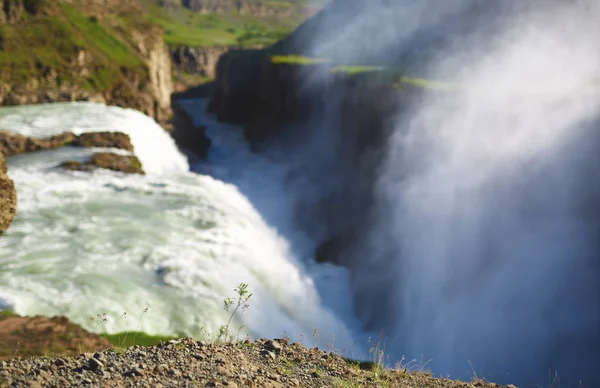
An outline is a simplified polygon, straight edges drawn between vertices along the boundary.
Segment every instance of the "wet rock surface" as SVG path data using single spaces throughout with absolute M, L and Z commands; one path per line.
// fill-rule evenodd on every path
M 4 233 L 11 223 L 16 213 L 17 203 L 17 192 L 13 182 L 7 174 L 7 170 L 4 156 L 0 152 L 0 234 Z
M 128 151 L 133 151 L 133 147 L 128 135 L 120 132 L 93 132 L 76 135 L 71 132 L 66 132 L 46 138 L 36 138 L 6 131 L 0 131 L 0 152 L 7 157 L 19 154 L 46 150 L 57 149 L 66 146 L 77 146 L 89 148 L 97 147 L 100 148 L 116 148 Z
M 135 155 L 122 155 L 108 152 L 94 153 L 89 160 L 83 163 L 76 161 L 67 161 L 61 164 L 62 167 L 68 170 L 81 171 L 91 171 L 97 168 L 101 168 L 131 174 L 145 174 L 140 161 Z
M 315 348 L 309 349 L 297 343 L 289 344 L 285 339 L 248 341 L 243 343 L 211 344 L 189 339 L 171 341 L 149 348 L 134 346 L 124 351 L 109 350 L 102 352 L 82 354 L 77 357 L 51 358 L 47 357 L 15 358 L 0 362 L 0 385 L 13 386 L 68 387 L 72 386 L 155 387 L 175 387 L 190 386 L 213 387 L 319 387 L 352 386 L 436 387 L 501 387 L 495 384 L 479 382 L 461 382 L 444 379 L 436 379 L 425 373 L 411 373 L 401 368 L 393 371 L 380 369 L 371 364 L 351 362 L 340 357 Z

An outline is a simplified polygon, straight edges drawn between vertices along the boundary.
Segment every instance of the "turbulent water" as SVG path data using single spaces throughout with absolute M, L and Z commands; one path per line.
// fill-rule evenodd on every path
M 352 340 L 352 323 L 347 305 L 347 281 L 343 271 L 325 267 L 312 268 L 306 258 L 313 249 L 312 243 L 285 223 L 288 197 L 281 186 L 285 169 L 250 153 L 236 128 L 224 127 L 206 117 L 214 145 L 207 161 L 190 166 L 168 135 L 150 118 L 136 111 L 87 103 L 68 103 L 0 109 L 0 128 L 28 135 L 42 137 L 68 130 L 77 133 L 112 129 L 129 134 L 147 175 L 135 176 L 101 170 L 91 173 L 65 171 L 56 166 L 64 160 L 87 158 L 93 150 L 70 148 L 16 156 L 7 159 L 9 172 L 18 190 L 18 213 L 7 233 L 0 240 L 0 309 L 11 309 L 20 314 L 63 315 L 91 330 L 113 332 L 136 329 L 152 334 L 202 336 L 215 333 L 229 316 L 223 309 L 223 299 L 234 295 L 233 289 L 241 282 L 248 283 L 251 292 L 250 307 L 237 318 L 233 328 L 245 325 L 239 335 L 276 337 L 288 335 L 294 339 L 326 347 L 328 343 L 347 353 L 358 351 Z M 204 120 L 202 101 L 186 101 L 198 120 Z M 104 312 L 108 318 L 105 323 L 87 318 Z

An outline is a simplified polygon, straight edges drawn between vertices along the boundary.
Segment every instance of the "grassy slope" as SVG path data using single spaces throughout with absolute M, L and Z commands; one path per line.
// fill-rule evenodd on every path
M 199 14 L 184 8 L 166 9 L 159 6 L 156 0 L 138 0 L 138 6 L 143 7 L 143 12 L 129 9 L 97 19 L 86 15 L 86 11 L 63 3 L 53 4 L 51 11 L 34 15 L 25 13 L 20 23 L 0 25 L 0 83 L 21 87 L 33 80 L 38 80 L 43 84 L 50 79 L 53 85 L 75 85 L 83 89 L 98 92 L 107 92 L 125 82 L 124 76 L 139 73 L 140 79 L 146 79 L 147 69 L 129 41 L 132 28 L 142 31 L 149 23 L 163 27 L 165 43 L 172 46 L 180 45 L 202 47 L 220 45 L 245 47 L 271 44 L 280 39 L 303 21 L 300 12 L 294 12 L 295 16 L 275 18 L 235 14 Z M 279 7 L 292 7 L 297 10 L 307 4 L 318 4 L 324 0 L 266 0 Z M 87 71 L 81 71 L 76 62 L 79 51 L 85 51 L 87 56 L 86 63 Z
M 83 15 L 74 8 L 62 5 L 56 13 L 51 16 L 37 16 L 25 15 L 22 23 L 0 26 L 0 36 L 3 43 L 0 53 L 0 68 L 2 75 L 11 75 L 11 81 L 17 84 L 31 79 L 47 76 L 52 69 L 60 78 L 58 82 L 76 83 L 94 90 L 102 91 L 121 77 L 121 69 L 138 69 L 142 63 L 141 59 L 117 36 L 109 32 L 102 24 Z M 75 57 L 80 50 L 84 50 L 90 54 L 93 72 L 86 76 L 79 76 L 73 71 L 75 63 L 69 63 L 70 59 Z
M 181 7 L 167 10 L 161 7 L 153 0 L 144 0 L 144 5 L 146 12 L 146 19 L 150 22 L 162 26 L 165 32 L 164 37 L 166 43 L 173 46 L 179 45 L 201 47 L 221 45 L 246 47 L 250 46 L 267 45 L 277 42 L 302 22 L 301 7 L 307 4 L 321 4 L 322 0 L 304 0 L 282 1 L 270 0 L 265 2 L 277 7 L 288 8 L 293 7 L 294 16 L 288 17 L 263 17 L 233 13 L 227 14 L 200 14 Z

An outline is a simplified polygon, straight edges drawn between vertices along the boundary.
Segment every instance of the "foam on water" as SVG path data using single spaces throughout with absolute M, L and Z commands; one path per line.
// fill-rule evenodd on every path
M 13 308 L 17 314 L 63 315 L 91 330 L 115 332 L 136 329 L 137 319 L 145 307 L 150 307 L 137 328 L 152 334 L 201 336 L 206 332 L 214 332 L 229 318 L 221 303 L 241 281 L 247 283 L 253 295 L 249 308 L 237 323 L 246 325 L 241 334 L 272 337 L 287 334 L 297 341 L 303 336 L 312 346 L 314 329 L 320 330 L 319 343 L 322 347 L 335 337 L 335 347 L 348 353 L 353 347 L 351 329 L 319 296 L 325 291 L 330 304 L 343 300 L 346 280 L 340 270 L 307 268 L 293 253 L 309 251 L 293 248 L 260 215 L 264 209 L 267 221 L 277 221 L 272 215 L 285 206 L 280 192 L 274 192 L 257 182 L 258 193 L 249 198 L 264 198 L 258 208 L 235 186 L 209 176 L 188 172 L 186 159 L 175 147 L 171 139 L 153 120 L 136 111 L 85 103 L 74 103 L 0 109 L 0 128 L 29 135 L 46 136 L 66 130 L 76 132 L 114 130 L 129 133 L 148 176 L 131 176 L 100 170 L 93 173 L 68 172 L 56 167 L 61 161 L 88 156 L 92 151 L 70 148 L 8 158 L 9 172 L 18 189 L 18 214 L 8 231 L 0 240 L 0 308 Z M 248 154 L 245 169 L 252 170 L 257 162 L 264 169 L 257 176 L 277 169 Z M 236 164 L 226 165 L 226 156 L 221 166 L 214 160 L 208 166 L 225 177 Z M 99 324 L 86 318 L 105 312 L 109 320 Z M 248 180 L 243 193 L 253 191 Z M 238 145 L 230 144 L 232 156 Z M 271 213 L 267 212 L 269 199 L 273 208 Z M 304 240 L 291 238 L 294 245 Z M 118 318 L 126 311 L 129 319 Z M 283 225 L 282 232 L 292 230 Z M 217 144 L 226 140 L 215 138 Z
M 0 127 L 8 130 L 26 135 L 40 137 L 48 137 L 69 130 L 76 134 L 85 132 L 116 131 L 125 133 L 130 136 L 136 154 L 141 161 L 147 173 L 164 173 L 176 171 L 185 171 L 189 168 L 186 158 L 178 150 L 172 138 L 151 118 L 138 111 L 92 103 L 60 103 L 58 104 L 46 104 L 24 107 L 6 108 L 0 109 Z

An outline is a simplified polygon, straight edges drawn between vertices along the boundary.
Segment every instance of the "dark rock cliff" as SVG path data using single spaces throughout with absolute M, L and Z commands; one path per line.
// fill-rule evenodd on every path
M 351 266 L 351 255 L 344 254 L 357 248 L 353 245 L 366 231 L 373 201 L 373 189 L 378 169 L 384 157 L 384 142 L 394 126 L 395 119 L 417 99 L 422 90 L 396 83 L 390 78 L 374 73 L 355 74 L 333 71 L 327 63 L 300 64 L 288 63 L 274 63 L 266 51 L 238 51 L 225 54 L 218 64 L 216 84 L 217 88 L 209 108 L 221 120 L 243 125 L 245 137 L 251 142 L 255 150 L 268 153 L 271 148 L 285 148 L 289 154 L 306 154 L 297 169 L 298 179 L 290 176 L 290 184 L 297 185 L 297 190 L 306 190 L 308 184 L 312 194 L 302 198 L 297 205 L 296 222 L 317 240 L 324 243 L 317 251 L 317 260 Z

